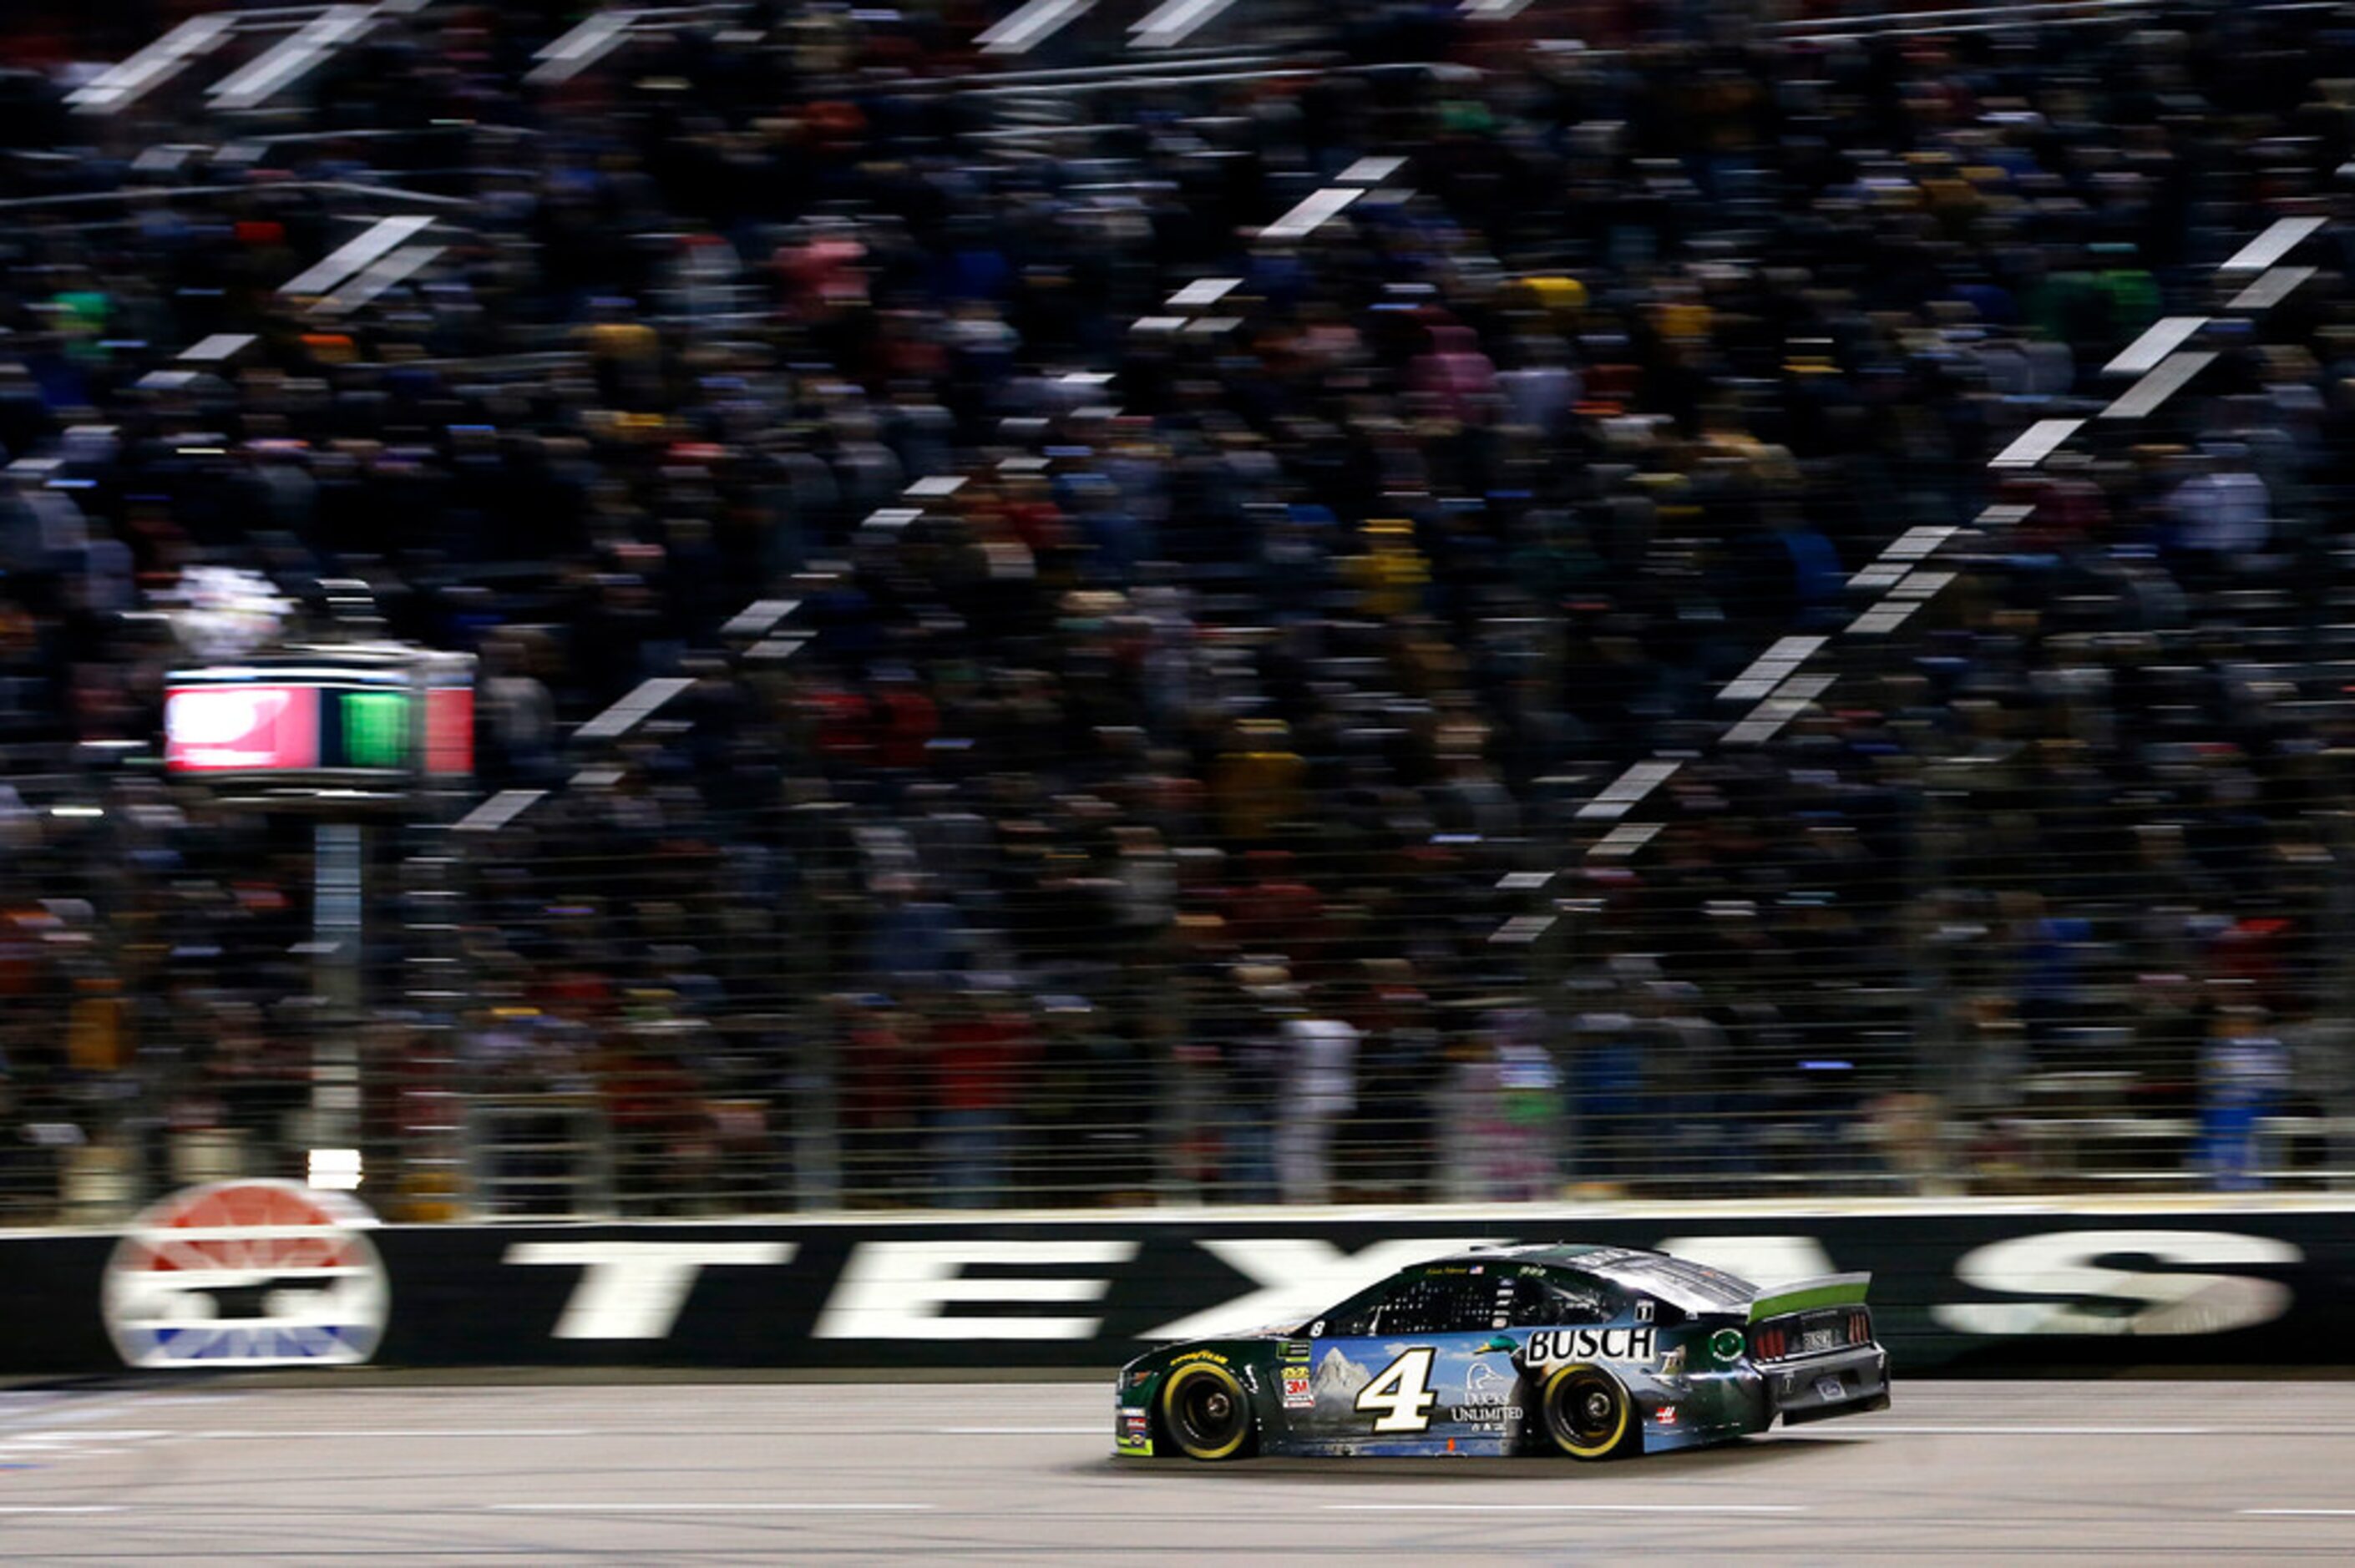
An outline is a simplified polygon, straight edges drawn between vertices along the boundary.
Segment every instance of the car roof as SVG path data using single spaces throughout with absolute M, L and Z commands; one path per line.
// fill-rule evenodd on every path
M 1524 1244 L 1479 1247 L 1433 1257 L 1418 1266 L 1481 1264 L 1505 1260 L 1513 1262 L 1567 1266 L 1578 1265 L 1601 1254 L 1636 1253 L 1657 1256 L 1668 1255 L 1639 1249 L 1607 1245 L 1601 1244 Z
M 1556 1244 L 1520 1245 L 1473 1249 L 1432 1259 L 1416 1266 L 1482 1265 L 1504 1261 L 1550 1267 L 1576 1268 L 1642 1290 L 1691 1311 L 1719 1310 L 1745 1305 L 1758 1294 L 1755 1286 L 1729 1273 L 1653 1249 L 1601 1244 Z

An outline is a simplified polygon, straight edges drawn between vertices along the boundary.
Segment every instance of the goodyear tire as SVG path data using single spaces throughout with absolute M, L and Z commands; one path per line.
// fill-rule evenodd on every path
M 1556 1369 L 1545 1381 L 1539 1403 L 1546 1433 L 1557 1450 L 1580 1460 L 1601 1460 L 1625 1449 L 1633 1427 L 1633 1403 L 1621 1383 L 1603 1367 L 1573 1362 Z
M 1228 1369 L 1211 1362 L 1190 1362 L 1175 1370 L 1164 1383 L 1159 1401 L 1162 1429 L 1177 1451 L 1192 1459 L 1208 1461 L 1230 1458 L 1242 1452 L 1252 1432 L 1251 1404 L 1241 1384 Z

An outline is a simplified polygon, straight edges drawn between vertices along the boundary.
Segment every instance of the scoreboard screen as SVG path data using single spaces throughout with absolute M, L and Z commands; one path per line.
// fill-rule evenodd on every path
M 164 716 L 165 768 L 169 774 L 286 787 L 392 789 L 430 779 L 457 779 L 473 769 L 474 703 L 472 658 L 380 644 L 290 651 L 234 664 L 175 671 L 166 679 Z

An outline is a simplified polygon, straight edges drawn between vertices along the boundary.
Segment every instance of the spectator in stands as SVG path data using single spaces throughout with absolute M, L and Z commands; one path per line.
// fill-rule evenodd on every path
M 983 970 L 966 977 L 964 985 L 938 995 L 925 1044 L 931 1068 L 932 1103 L 929 1116 L 936 1187 L 942 1205 L 955 1208 L 983 1207 L 1008 1199 L 1009 1146 L 1018 1119 L 1031 1101 L 1038 1044 L 1027 1001 L 1015 994 L 1010 975 Z
M 1360 1030 L 1315 1003 L 1318 993 L 1312 991 L 1299 1016 L 1284 1018 L 1281 1025 L 1284 1060 L 1279 1094 L 1275 1156 L 1280 1191 L 1285 1202 L 1319 1203 L 1332 1201 L 1333 1143 L 1338 1123 L 1356 1110 Z
M 2266 1186 L 2275 1148 L 2261 1123 L 2288 1086 L 2290 1063 L 2281 1040 L 2266 1029 L 2267 1016 L 2262 1009 L 2244 1002 L 2232 1002 L 2218 1009 L 2201 1055 L 2201 1169 L 2219 1191 L 2245 1192 Z

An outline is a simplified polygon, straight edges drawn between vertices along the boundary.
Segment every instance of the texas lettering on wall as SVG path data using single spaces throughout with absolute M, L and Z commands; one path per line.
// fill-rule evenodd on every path
M 1877 1334 L 1909 1372 L 2169 1360 L 2192 1364 L 2271 1365 L 2288 1343 L 2355 1343 L 2355 1303 L 2334 1282 L 2355 1273 L 2355 1224 L 2330 1210 L 2138 1214 L 2130 1227 L 2091 1214 L 1958 1211 L 1935 1217 L 1811 1216 L 1805 1233 L 1767 1224 L 1698 1235 L 1673 1222 L 1502 1219 L 1472 1235 L 1460 1224 L 1384 1217 L 1214 1222 L 640 1224 L 534 1229 L 482 1225 L 368 1227 L 384 1286 L 378 1364 L 428 1366 L 526 1364 L 1110 1366 L 1156 1344 L 1304 1325 L 1367 1286 L 1421 1258 L 1519 1240 L 1662 1248 L 1767 1287 L 1843 1269 L 1871 1271 Z M 26 1234 L 0 1239 L 0 1310 L 15 1327 L 0 1343 L 0 1372 L 103 1373 L 130 1357 L 116 1345 L 145 1302 L 106 1235 Z M 1650 1361 L 1657 1353 L 1655 1324 L 1606 1328 L 1549 1325 L 1526 1331 L 1524 1365 Z M 326 1322 L 327 1294 L 284 1268 L 216 1311 L 250 1338 L 276 1322 Z M 1268 1395 L 1295 1408 L 1314 1397 L 1305 1339 Z M 59 1301 L 100 1303 L 104 1273 L 110 1316 L 57 1311 Z

